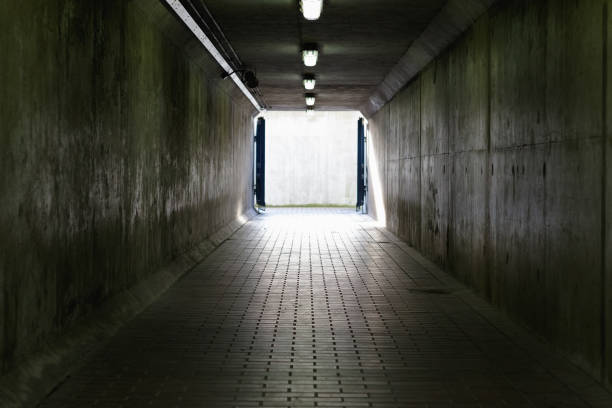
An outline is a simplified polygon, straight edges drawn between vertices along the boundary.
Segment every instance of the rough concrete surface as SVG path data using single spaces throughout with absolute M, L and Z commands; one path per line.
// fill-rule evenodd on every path
M 383 198 L 388 227 L 433 261 L 476 289 L 481 295 L 571 357 L 573 361 L 595 377 L 609 381 L 612 371 L 612 313 L 610 199 L 612 192 L 610 177 L 610 137 L 609 88 L 608 1 L 532 1 L 514 0 L 497 5 L 475 23 L 457 42 L 432 62 L 419 76 L 370 120 L 371 145 L 379 149 L 370 152 L 370 167 L 379 172 L 386 188 Z M 378 212 L 376 190 L 370 194 L 371 208 Z M 396 165 L 398 149 L 403 165 Z M 378 146 L 388 146 L 383 154 Z
M 361 107 L 362 112 L 367 115 L 372 115 L 388 102 L 401 90 L 405 83 L 410 81 L 444 50 L 459 38 L 462 33 L 473 25 L 475 21 L 499 0 L 448 0 L 440 9 L 438 13 L 430 22 L 426 28 L 411 44 L 406 52 L 389 72 L 368 99 Z
M 144 280 L 243 214 L 251 206 L 252 121 L 253 109 L 244 98 L 239 98 L 230 81 L 221 82 L 217 67 L 202 49 L 185 40 L 192 36 L 158 1 L 40 1 L 0 2 L 0 48 L 4 51 L 0 68 L 0 197 L 0 312 L 0 333 L 1 373 L 88 316 L 107 300 Z M 161 16 L 159 22 L 149 19 L 154 15 Z
M 246 215 L 230 223 L 202 242 L 170 263 L 136 284 L 106 301 L 92 313 L 65 331 L 61 337 L 45 341 L 45 346 L 19 360 L 19 365 L 0 378 L 0 405 L 4 408 L 38 406 L 39 402 L 77 372 L 82 365 L 87 363 L 95 352 L 106 345 L 115 335 L 119 329 L 148 307 L 186 273 L 190 272 L 222 244 L 247 221 L 255 215 L 255 210 L 250 210 Z

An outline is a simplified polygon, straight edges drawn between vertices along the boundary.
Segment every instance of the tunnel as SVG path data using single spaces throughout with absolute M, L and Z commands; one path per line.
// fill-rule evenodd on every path
M 0 2 L 0 407 L 402 407 L 612 407 L 612 100 L 612 30 L 609 0 L 6 0 Z M 314 177 L 314 163 L 347 163 L 344 205 L 331 206 L 333 187 L 313 206 L 308 201 L 322 185 L 339 178 L 331 169 Z M 276 197 L 291 193 L 304 196 L 284 206 Z M 342 117 L 343 131 L 333 130 L 327 119 Z M 337 135 L 348 144 L 327 142 Z

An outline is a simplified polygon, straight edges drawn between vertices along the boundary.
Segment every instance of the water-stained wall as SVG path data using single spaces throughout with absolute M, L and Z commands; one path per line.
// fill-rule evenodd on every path
M 370 208 L 379 215 L 385 213 L 388 228 L 516 319 L 557 347 L 598 378 L 609 379 L 612 375 L 612 176 L 612 150 L 610 82 L 610 50 L 609 1 L 543 1 L 514 0 L 500 3 L 479 19 L 464 36 L 430 64 L 389 103 L 370 119 L 371 141 L 370 175 L 380 173 L 379 181 L 371 178 Z
M 0 2 L 0 47 L 3 56 L 0 65 L 0 244 L 0 345 L 2 373 L 11 367 L 17 358 L 62 332 L 112 296 L 142 280 L 245 212 L 251 206 L 252 130 L 253 108 L 230 81 L 221 81 L 219 69 L 193 37 L 159 1 L 119 1 L 36 0 L 24 2 L 12 1 Z

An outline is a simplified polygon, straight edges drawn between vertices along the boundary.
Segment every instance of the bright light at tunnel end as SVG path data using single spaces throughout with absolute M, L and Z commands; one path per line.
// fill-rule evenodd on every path
M 372 141 L 368 145 L 369 150 L 368 153 L 368 161 L 369 159 L 368 172 L 372 186 L 371 192 L 375 207 L 377 222 L 374 224 L 379 227 L 386 227 L 386 218 L 385 201 L 382 192 L 382 178 L 380 174 L 376 153 L 374 141 L 369 135 L 368 131 L 368 139 Z
M 305 19 L 313 21 L 319 19 L 322 11 L 323 0 L 301 0 L 300 2 L 303 15 Z

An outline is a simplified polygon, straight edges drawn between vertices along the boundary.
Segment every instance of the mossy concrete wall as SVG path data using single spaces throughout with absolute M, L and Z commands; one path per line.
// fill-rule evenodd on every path
M 0 300 L 0 333 L 1 373 L 11 368 L 17 360 L 83 318 L 108 299 L 144 279 L 244 213 L 251 206 L 252 130 L 254 109 L 229 81 L 221 81 L 218 67 L 181 23 L 158 0 L 128 1 L 28 0 L 0 2 L 0 84 Z
M 610 72 L 612 54 L 609 21 L 610 1 L 537 0 L 504 1 L 481 17 L 465 35 L 425 69 L 370 120 L 371 140 L 370 175 L 380 174 L 379 180 L 371 178 L 370 208 L 380 216 L 385 212 L 387 226 L 426 256 L 473 287 L 480 294 L 544 338 L 596 377 L 608 381 L 612 376 L 612 155 Z

